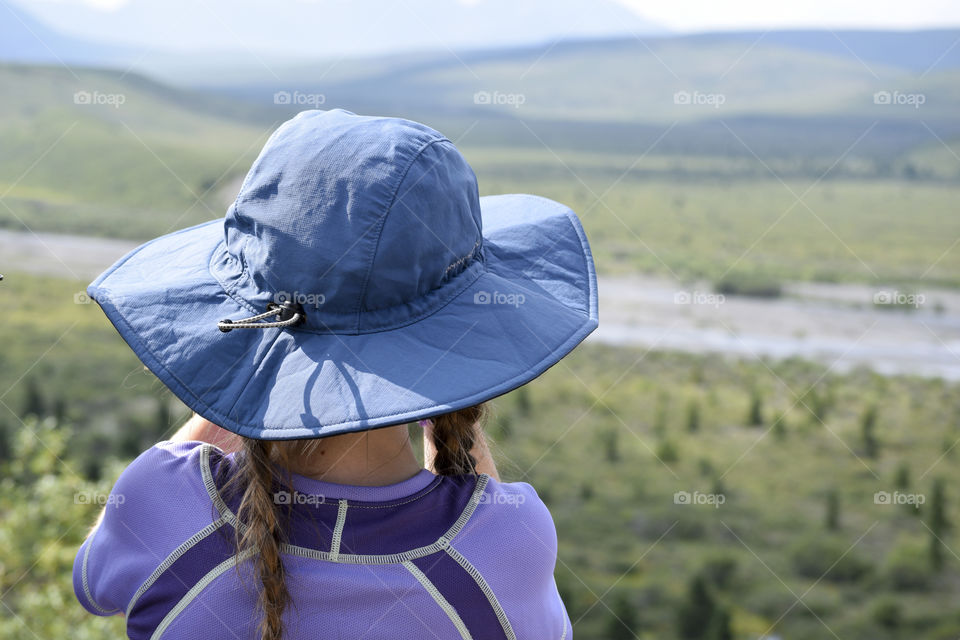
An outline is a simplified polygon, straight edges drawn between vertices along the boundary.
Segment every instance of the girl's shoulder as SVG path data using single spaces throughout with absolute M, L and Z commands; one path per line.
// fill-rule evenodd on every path
M 88 536 L 76 556 L 74 567 L 74 585 L 77 596 L 89 611 L 102 615 L 124 612 L 138 590 L 158 567 L 186 542 L 208 528 L 216 519 L 201 470 L 201 459 L 211 451 L 205 443 L 162 441 L 144 452 L 128 465 L 120 475 L 106 500 L 101 520 Z
M 548 561 L 555 561 L 557 550 L 557 537 L 555 525 L 549 509 L 532 485 L 523 481 L 504 482 L 488 477 L 484 488 L 478 499 L 476 518 L 502 533 L 502 537 L 507 537 L 516 543 L 516 547 L 526 546 L 528 550 L 536 550 Z M 520 542 L 530 543 L 525 545 Z

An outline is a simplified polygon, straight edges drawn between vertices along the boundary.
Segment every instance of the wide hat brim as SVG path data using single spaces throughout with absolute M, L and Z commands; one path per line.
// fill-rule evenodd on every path
M 276 440 L 329 436 L 423 419 L 486 401 L 525 384 L 555 364 L 598 326 L 597 278 L 587 239 L 576 215 L 564 205 L 536 196 L 518 194 L 481 197 L 485 269 L 473 282 L 439 310 L 411 324 L 386 331 L 353 335 L 299 331 L 295 328 L 237 329 L 225 334 L 217 329 L 217 322 L 262 312 L 227 294 L 209 269 L 209 258 L 224 240 L 223 220 L 216 220 L 157 238 L 133 250 L 95 280 L 87 290 L 144 364 L 191 409 L 219 426 L 246 437 Z

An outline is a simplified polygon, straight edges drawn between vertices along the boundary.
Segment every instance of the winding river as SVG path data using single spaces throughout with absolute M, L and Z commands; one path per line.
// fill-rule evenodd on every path
M 699 353 L 711 352 L 746 358 L 779 358 L 800 357 L 825 363 L 840 372 L 862 365 L 883 374 L 912 374 L 960 381 L 960 291 L 930 289 L 917 292 L 923 299 L 907 299 L 893 287 L 799 283 L 787 285 L 780 299 L 761 299 L 733 296 L 715 296 L 704 283 L 680 283 L 655 276 L 602 277 L 599 282 L 601 326 L 588 340 Z M 128 241 L 68 235 L 0 230 L 0 272 L 13 279 L 19 271 L 77 280 L 79 289 L 138 243 Z M 899 298 L 906 306 L 878 304 Z

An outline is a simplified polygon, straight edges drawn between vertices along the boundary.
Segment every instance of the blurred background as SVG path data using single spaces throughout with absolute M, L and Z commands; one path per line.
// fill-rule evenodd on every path
M 302 109 L 335 109 L 419 119 L 444 133 L 460 147 L 478 175 L 481 194 L 532 192 L 569 204 L 583 219 L 600 271 L 601 327 L 583 347 L 532 384 L 496 400 L 489 429 L 503 477 L 532 483 L 552 510 L 559 536 L 558 582 L 579 639 L 944 639 L 960 637 L 960 215 L 960 5 L 943 0 L 781 3 L 692 1 L 659 5 L 629 0 L 0 0 L 0 365 L 0 639 L 122 637 L 122 619 L 93 619 L 74 600 L 70 578 L 73 556 L 124 464 L 178 427 L 189 413 L 135 358 L 83 290 L 96 275 L 141 241 L 223 215 L 259 149 L 276 126 Z

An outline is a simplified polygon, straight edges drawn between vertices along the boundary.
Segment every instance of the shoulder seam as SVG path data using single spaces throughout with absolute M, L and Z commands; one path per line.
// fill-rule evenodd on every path
M 486 597 L 501 624 L 507 640 L 517 640 L 515 632 L 502 606 L 493 591 L 480 572 L 461 554 L 451 546 L 446 547 L 446 553 L 456 561 L 474 580 Z
M 142 583 L 134 594 L 126 609 L 125 614 L 128 620 L 132 610 L 139 599 L 174 562 L 202 540 L 222 526 L 226 521 L 221 517 L 196 533 L 171 552 L 156 568 L 146 580 Z
M 441 593 L 436 586 L 416 565 L 409 561 L 404 561 L 402 564 L 417 580 L 424 588 L 438 605 L 446 614 L 460 635 L 462 640 L 472 640 L 472 636 L 457 611 L 445 597 Z
M 185 608 L 194 601 L 203 590 L 218 577 L 228 570 L 231 566 L 238 565 L 256 554 L 253 549 L 249 549 L 239 555 L 234 555 L 226 559 L 205 575 L 189 590 L 163 619 L 152 634 L 150 640 L 159 640 L 168 628 Z

